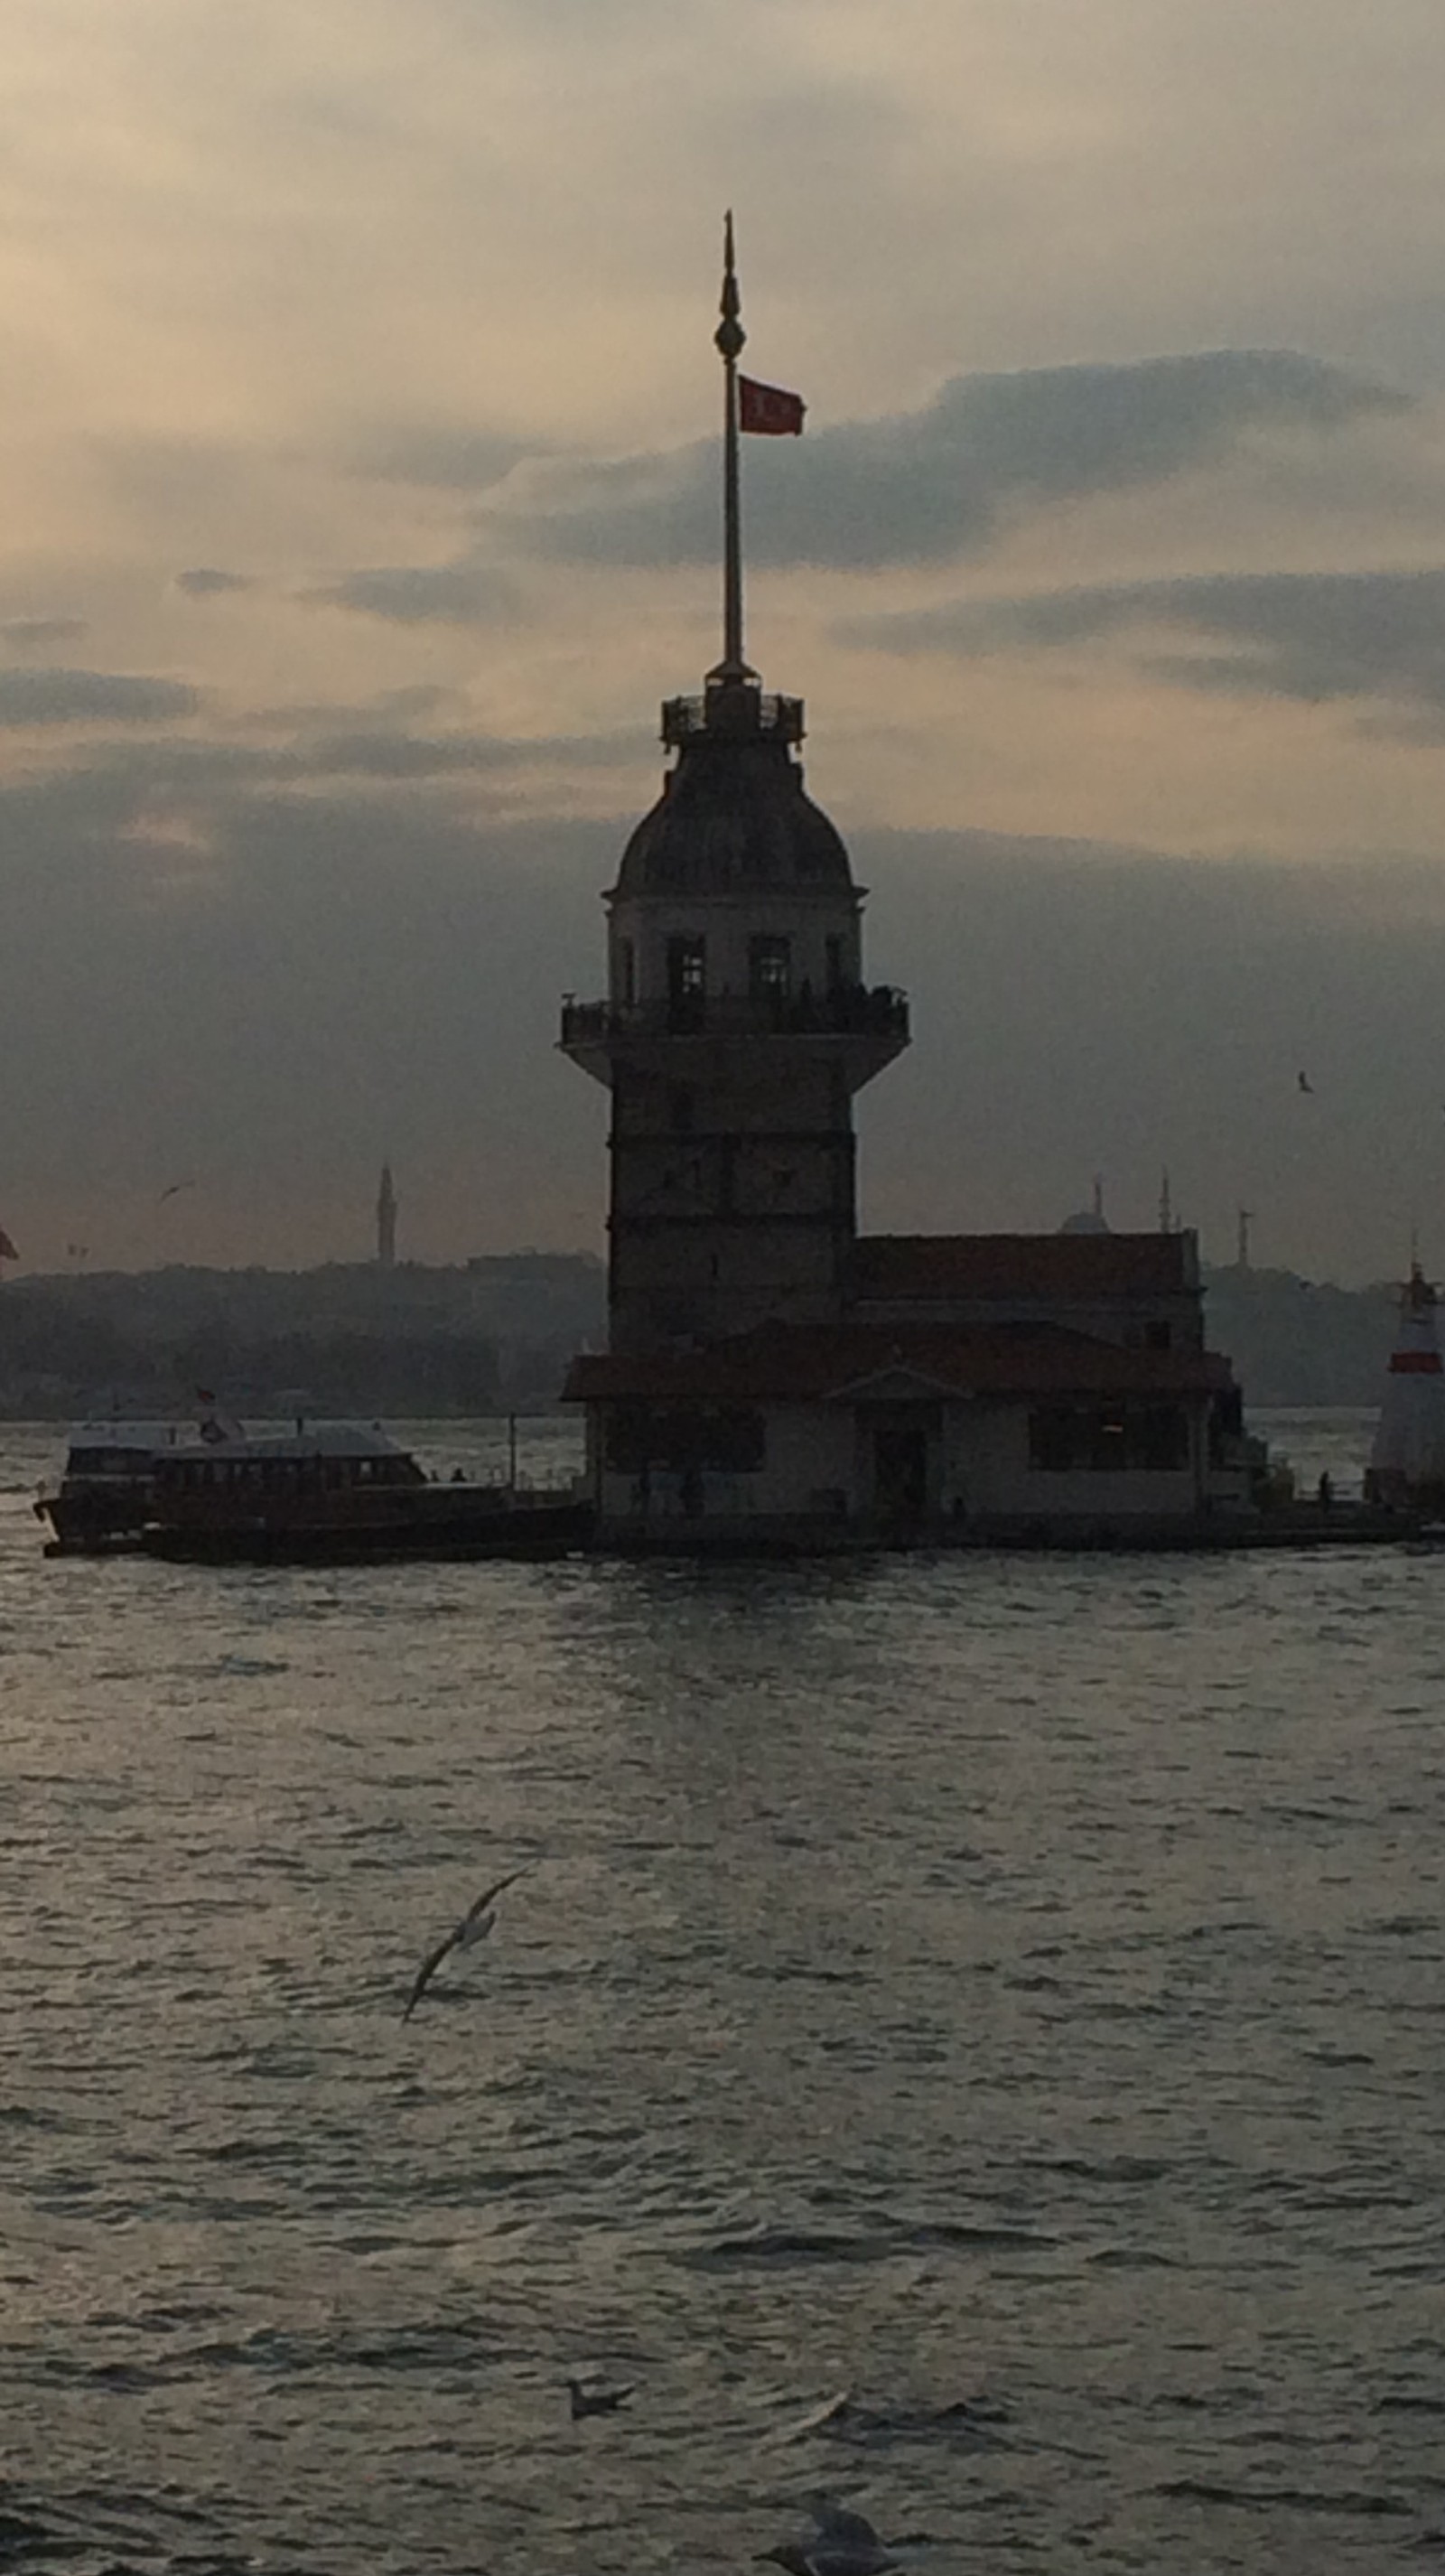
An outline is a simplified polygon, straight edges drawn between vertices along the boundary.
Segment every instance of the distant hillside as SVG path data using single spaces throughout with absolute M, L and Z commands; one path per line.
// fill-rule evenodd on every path
M 1305 1280 L 1288 1271 L 1223 1269 L 1205 1270 L 1207 1339 L 1210 1347 L 1231 1356 L 1248 1405 L 1365 1406 L 1378 1403 L 1398 1310 L 1398 1286 L 1385 1283 L 1353 1291 Z
M 115 1406 L 168 1413 L 189 1407 L 201 1385 L 237 1411 L 440 1415 L 548 1408 L 556 1401 L 568 1360 L 582 1346 L 601 1347 L 606 1335 L 605 1273 L 594 1256 L 522 1253 L 452 1267 L 335 1265 L 299 1272 L 171 1268 L 154 1272 L 12 1278 L 0 1290 L 0 1418 L 62 1419 Z M 1249 1405 L 1369 1405 L 1377 1402 L 1394 1326 L 1397 1289 L 1387 1284 L 1355 1292 L 1313 1283 L 1288 1272 L 1206 1270 L 1208 1344 L 1232 1356 Z
M 548 1408 L 556 1402 L 568 1359 L 585 1344 L 599 1345 L 605 1333 L 605 1280 L 601 1264 L 590 1255 L 519 1254 L 475 1261 L 461 1267 L 330 1265 L 306 1272 L 222 1271 L 176 1267 L 149 1273 L 78 1274 L 12 1279 L 0 1291 L 0 1418 L 64 1419 L 94 1410 L 188 1411 L 200 1386 L 238 1413 L 449 1415 Z

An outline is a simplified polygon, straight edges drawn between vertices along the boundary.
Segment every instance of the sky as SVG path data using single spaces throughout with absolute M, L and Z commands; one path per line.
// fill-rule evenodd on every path
M 601 1246 L 606 1097 L 555 1053 L 558 997 L 603 989 L 601 892 L 659 780 L 658 701 L 695 685 L 719 653 L 717 292 L 722 209 L 735 208 L 750 371 L 807 399 L 803 439 L 747 441 L 748 651 L 769 685 L 807 698 L 809 787 L 844 832 L 866 885 L 869 976 L 910 991 L 914 1047 L 859 1103 L 864 1224 L 910 1230 L 1052 1226 L 1101 1186 L 1114 1223 L 1153 1224 L 1161 1181 L 1221 1261 L 1248 1206 L 1256 1260 L 1352 1282 L 1445 1257 L 1445 48 L 1428 0 L 637 0 L 11 0 L 0 128 L 0 470 L 0 1219 L 29 1269 L 366 1257 L 381 1158 L 395 1169 L 404 1256 Z

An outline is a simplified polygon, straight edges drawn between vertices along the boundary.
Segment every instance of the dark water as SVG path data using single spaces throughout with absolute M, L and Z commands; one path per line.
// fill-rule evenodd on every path
M 41 1562 L 24 1490 L 52 1444 L 9 1435 L 0 1541 L 0 2180 L 0 2563 L 65 2571 L 493 2570 L 496 2576 L 743 2567 L 822 2485 L 861 2505 L 927 2571 L 1355 2571 L 1445 2563 L 1444 2019 L 1445 1559 L 1374 1553 L 1232 1561 L 967 1559 L 797 1573 L 490 1567 L 282 1573 Z M 405 2028 L 399 2014 L 417 1958 L 487 1876 L 530 1856 L 489 1947 L 453 1965 Z M 577 2367 L 638 2383 L 628 2414 L 572 2426 L 561 2383 Z

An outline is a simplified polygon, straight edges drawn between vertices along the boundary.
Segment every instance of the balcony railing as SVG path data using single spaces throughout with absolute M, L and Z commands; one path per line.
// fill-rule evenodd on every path
M 796 745 L 804 734 L 804 704 L 800 699 L 759 693 L 754 687 L 709 691 L 707 695 L 679 696 L 663 702 L 661 736 L 666 747 L 676 748 L 703 736 L 743 739 L 759 736 Z
M 909 1036 L 909 1009 L 906 995 L 896 988 L 847 985 L 828 990 L 748 995 L 681 994 L 666 1000 L 625 1005 L 564 999 L 560 1040 L 564 1048 L 594 1047 L 622 1039 L 676 1036 L 864 1035 L 906 1044 Z

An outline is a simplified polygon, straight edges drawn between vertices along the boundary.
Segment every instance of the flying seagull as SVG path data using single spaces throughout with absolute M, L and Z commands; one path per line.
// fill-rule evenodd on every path
M 163 1204 L 174 1196 L 198 1185 L 194 1178 L 180 1181 L 167 1186 L 159 1195 L 157 1204 Z
M 496 1917 L 490 1909 L 498 1896 L 518 1879 L 530 1865 L 525 1863 L 484 1890 L 453 1929 L 428 1955 L 418 1971 L 402 2019 L 408 2020 L 440 1965 L 451 1951 L 471 1947 L 491 1933 Z
M 616 2412 L 633 2394 L 632 2386 L 590 2389 L 575 2377 L 569 2377 L 566 2383 L 569 2391 L 571 2417 L 574 2422 L 589 2416 Z
M 850 2391 L 842 2389 L 817 2405 L 798 2421 L 782 2429 L 770 2438 L 773 2444 L 789 2445 L 797 2442 L 832 2423 L 847 2410 L 850 2402 Z
M 1304 1094 L 1313 1094 L 1314 1087 L 1304 1070 L 1299 1070 L 1297 1077 L 1299 1091 Z
M 863 2515 L 844 2509 L 825 2496 L 813 2501 L 811 2530 L 799 2540 L 785 2542 L 759 2554 L 759 2558 L 783 2568 L 789 2576 L 884 2576 L 902 2566 Z

